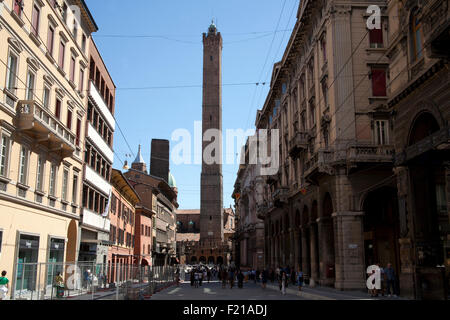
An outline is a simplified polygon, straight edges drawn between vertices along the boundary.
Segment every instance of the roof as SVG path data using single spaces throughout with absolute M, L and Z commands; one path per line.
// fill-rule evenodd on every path
M 112 174 L 111 181 L 113 185 L 113 187 L 121 193 L 125 194 L 126 193 L 136 204 L 140 202 L 141 200 L 139 196 L 139 195 L 134 188 L 123 174 L 122 172 L 116 169 L 112 169 Z
M 91 28 L 93 32 L 95 32 L 99 29 L 88 7 L 85 1 L 86 0 L 81 0 L 78 2 L 80 2 L 88 20 L 91 24 Z
M 176 188 L 177 187 L 175 178 L 174 177 L 169 170 L 168 182 L 169 186 L 173 188 Z
M 138 153 L 135 160 L 134 160 L 133 164 L 137 164 L 138 163 L 140 164 L 145 163 L 145 162 L 142 156 L 141 151 L 141 145 L 139 145 Z

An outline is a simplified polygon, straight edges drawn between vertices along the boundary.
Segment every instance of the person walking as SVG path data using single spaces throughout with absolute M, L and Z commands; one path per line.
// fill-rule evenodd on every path
M 6 271 L 2 271 L 0 279 L 0 300 L 4 300 L 7 298 L 7 294 L 9 290 L 9 279 L 6 277 L 7 273 Z
M 228 275 L 230 284 L 230 289 L 232 289 L 234 285 L 234 280 L 235 274 L 233 269 L 231 267 Z
M 288 279 L 286 274 L 285 271 L 282 271 L 281 278 L 281 291 L 282 295 L 286 295 L 286 288 Z
M 303 286 L 304 279 L 304 275 L 300 268 L 298 269 L 297 278 L 297 282 L 298 284 L 299 290 L 300 292 Z
M 244 276 L 241 270 L 240 269 L 237 276 L 238 284 L 238 288 L 242 289 L 243 287 Z
M 262 288 L 265 289 L 266 289 L 267 282 L 268 278 L 268 273 L 267 269 L 264 269 L 262 272 L 261 279 L 262 277 Z
M 390 298 L 391 294 L 395 297 L 397 296 L 396 280 L 396 276 L 395 271 L 392 267 L 392 263 L 388 263 L 386 269 L 385 267 L 384 272 L 386 276 L 386 281 L 387 293 Z M 391 289 L 392 287 L 392 291 Z
M 199 281 L 200 275 L 198 271 L 196 271 L 194 277 L 195 277 L 194 280 L 194 284 L 195 288 L 198 288 L 199 286 Z
M 226 288 L 227 280 L 227 272 L 224 268 L 221 272 L 222 288 L 224 289 Z
M 195 278 L 195 271 L 193 270 L 191 270 L 190 275 L 190 280 L 191 286 L 194 286 Z

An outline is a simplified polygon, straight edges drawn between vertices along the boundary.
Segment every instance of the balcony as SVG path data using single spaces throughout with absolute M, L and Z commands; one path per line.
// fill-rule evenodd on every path
M 277 189 L 276 190 L 273 194 L 273 198 L 275 202 L 279 204 L 282 203 L 287 203 L 289 195 L 289 188 L 287 187 L 281 187 Z
M 102 217 L 102 216 L 85 208 L 83 210 L 83 216 L 82 221 L 83 225 L 87 225 L 103 231 L 108 232 L 110 231 L 110 222 L 109 218 Z
M 395 155 L 395 161 L 396 165 L 399 165 L 406 161 L 409 161 L 420 155 L 433 150 L 446 150 L 450 149 L 450 126 L 447 126 L 429 136 L 413 145 L 406 148 L 405 153 Z
M 88 125 L 88 129 L 87 136 L 96 147 L 100 150 L 101 150 L 109 162 L 113 163 L 114 161 L 114 153 L 110 146 L 106 143 L 100 135 L 93 126 L 92 126 L 90 122 Z
M 300 131 L 295 133 L 294 137 L 289 141 L 289 154 L 294 160 L 299 155 L 301 151 L 306 150 L 308 147 L 309 134 L 308 133 L 303 131 Z
M 25 133 L 34 139 L 40 144 L 46 146 L 50 152 L 60 155 L 62 159 L 72 156 L 76 149 L 75 144 L 76 136 L 65 126 L 47 109 L 42 107 L 35 100 L 23 100 L 18 102 L 16 123 L 19 130 Z
M 376 145 L 356 145 L 350 146 L 347 150 L 347 158 L 346 160 L 348 164 L 351 163 L 392 163 L 395 151 L 394 146 Z
M 306 179 L 311 180 L 316 174 L 321 173 L 329 174 L 329 175 L 333 174 L 333 165 L 335 161 L 335 155 L 334 151 L 327 149 L 322 149 L 313 154 L 309 160 L 305 164 L 305 168 L 304 175 Z
M 115 131 L 115 121 L 114 117 L 109 109 L 102 96 L 97 89 L 95 85 L 91 80 L 90 82 L 90 89 L 89 94 L 94 103 L 95 103 L 105 118 L 106 122 L 108 123 L 111 128 L 112 131 Z
M 86 165 L 85 168 L 85 178 L 89 183 L 97 188 L 106 195 L 109 195 L 111 190 L 111 186 L 108 181 L 107 181 L 95 171 L 90 167 Z

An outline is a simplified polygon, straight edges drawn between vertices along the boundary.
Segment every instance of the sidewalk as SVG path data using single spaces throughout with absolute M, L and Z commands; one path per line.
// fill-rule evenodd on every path
M 286 292 L 291 294 L 295 294 L 303 298 L 310 300 L 408 300 L 401 297 L 386 297 L 388 296 L 371 297 L 367 292 L 359 291 L 341 291 L 333 288 L 327 287 L 318 287 L 312 288 L 303 286 L 301 291 L 299 291 L 297 286 L 291 284 L 286 288 Z M 267 283 L 267 288 L 273 290 L 280 291 L 278 285 L 270 283 Z

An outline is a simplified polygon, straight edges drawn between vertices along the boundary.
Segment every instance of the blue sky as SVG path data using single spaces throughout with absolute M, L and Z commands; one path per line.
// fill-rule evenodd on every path
M 131 162 L 135 159 L 127 154 L 137 153 L 138 145 L 142 144 L 143 156 L 149 167 L 151 138 L 171 140 L 172 131 L 181 128 L 189 130 L 193 137 L 194 121 L 201 121 L 202 101 L 202 33 L 206 31 L 213 17 L 217 20 L 217 26 L 222 35 L 224 43 L 222 72 L 223 84 L 270 82 L 273 63 L 281 59 L 295 21 L 299 0 L 136 0 L 132 1 L 112 0 L 86 0 L 88 5 L 99 27 L 94 39 L 117 87 L 116 98 L 116 119 L 125 136 L 126 142 L 117 128 L 114 139 L 114 148 L 116 155 L 114 167 L 120 169 L 123 165 L 120 160 Z M 257 109 L 262 108 L 269 86 L 247 85 L 223 85 L 223 129 L 253 129 Z M 179 191 L 180 209 L 200 208 L 200 165 L 177 165 L 170 163 L 171 171 L 176 179 Z M 234 203 L 231 197 L 238 168 L 236 164 L 223 166 L 224 186 L 224 208 Z M 142 87 L 173 87 L 177 86 L 195 86 L 186 88 L 146 89 Z M 224 150 L 224 157 L 229 153 L 236 154 L 238 150 Z M 171 149 L 176 145 L 171 141 Z

